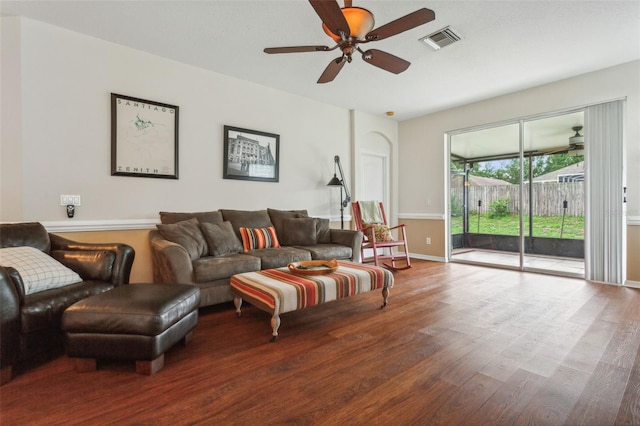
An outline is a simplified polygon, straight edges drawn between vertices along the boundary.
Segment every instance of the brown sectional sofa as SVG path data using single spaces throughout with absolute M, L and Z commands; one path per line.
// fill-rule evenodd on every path
M 216 211 L 189 213 L 160 212 L 161 224 L 149 234 L 153 265 L 154 283 L 185 283 L 198 286 L 201 291 L 201 307 L 227 302 L 233 300 L 229 284 L 230 277 L 235 274 L 287 266 L 291 262 L 332 258 L 360 262 L 360 247 L 362 243 L 361 231 L 329 229 L 329 220 L 309 217 L 306 210 L 282 210 L 270 209 L 253 211 L 221 209 Z M 273 227 L 280 247 L 256 248 L 245 251 L 243 247 L 241 229 L 264 229 Z

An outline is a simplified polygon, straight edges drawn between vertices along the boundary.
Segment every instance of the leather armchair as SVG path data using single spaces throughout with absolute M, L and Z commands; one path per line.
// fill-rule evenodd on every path
M 85 243 L 73 241 L 47 232 L 42 224 L 35 222 L 30 223 L 0 224 L 0 248 L 8 247 L 31 246 L 43 251 L 79 274 L 83 281 L 59 288 L 51 289 L 27 295 L 20 274 L 13 268 L 0 265 L 0 318 L 1 322 L 0 363 L 2 384 L 11 379 L 13 365 L 23 367 L 62 353 L 64 337 L 60 327 L 62 314 L 69 306 L 82 299 L 129 283 L 129 278 L 135 255 L 133 248 L 125 244 L 117 243 Z

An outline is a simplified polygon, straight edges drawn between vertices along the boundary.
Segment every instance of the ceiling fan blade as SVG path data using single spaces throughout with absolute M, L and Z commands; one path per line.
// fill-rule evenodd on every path
M 343 67 L 347 61 L 345 56 L 341 56 L 331 61 L 322 74 L 318 80 L 317 83 L 321 84 L 326 83 L 333 81 Z
M 366 40 L 369 41 L 381 40 L 395 35 L 427 23 L 435 19 L 435 12 L 427 8 L 423 8 L 397 19 L 382 26 L 374 29 L 366 35 Z
M 327 46 L 294 46 L 292 47 L 279 47 L 265 48 L 264 52 L 269 54 L 290 53 L 310 52 L 323 51 L 327 51 L 331 49 Z
M 410 66 L 410 62 L 388 53 L 375 49 L 370 49 L 363 52 L 362 57 L 364 61 L 385 70 L 395 74 L 398 74 L 404 71 Z
M 350 34 L 350 29 L 347 21 L 344 16 L 338 3 L 334 0 L 308 0 L 322 21 L 334 34 L 339 35 L 343 32 L 347 38 Z

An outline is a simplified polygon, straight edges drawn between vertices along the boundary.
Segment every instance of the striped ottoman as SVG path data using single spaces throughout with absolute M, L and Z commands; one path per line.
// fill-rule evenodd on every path
M 293 311 L 377 289 L 382 289 L 383 302 L 382 308 L 386 307 L 390 288 L 394 285 L 394 278 L 391 271 L 380 267 L 343 261 L 338 261 L 339 268 L 334 272 L 324 275 L 309 276 L 292 273 L 287 267 L 233 275 L 230 280 L 231 291 L 234 296 L 234 301 L 237 315 L 240 316 L 242 301 L 245 300 L 260 309 L 272 314 L 271 323 L 273 331 L 271 341 L 276 341 L 278 334 L 278 329 L 280 325 L 280 314 Z

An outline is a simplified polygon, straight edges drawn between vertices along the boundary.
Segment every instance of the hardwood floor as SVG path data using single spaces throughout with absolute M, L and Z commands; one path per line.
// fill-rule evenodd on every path
M 96 372 L 75 373 L 72 362 L 64 356 L 24 372 L 0 388 L 0 421 L 3 425 L 74 424 L 204 424 L 208 425 L 283 424 L 308 425 L 452 425 L 499 424 L 584 425 L 640 424 L 640 291 L 564 278 L 460 264 L 447 264 L 415 260 L 413 269 L 396 273 L 388 307 L 380 310 L 381 293 L 372 292 L 283 315 L 279 341 L 270 344 L 269 314 L 245 305 L 242 318 L 236 318 L 232 304 L 202 310 L 192 342 L 187 347 L 175 346 L 166 355 L 164 370 L 150 377 L 135 374 L 134 362 L 102 362 Z

